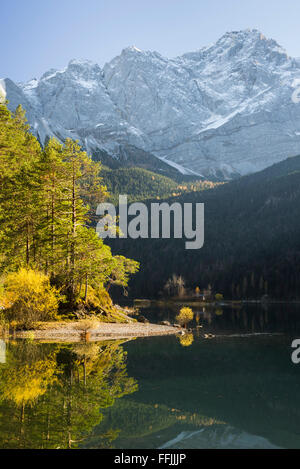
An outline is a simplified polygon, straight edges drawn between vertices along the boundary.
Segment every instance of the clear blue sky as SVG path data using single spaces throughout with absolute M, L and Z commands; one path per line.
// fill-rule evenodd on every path
M 102 65 L 118 54 L 125 46 L 134 45 L 143 50 L 156 50 L 162 54 L 171 57 L 200 48 L 216 40 L 227 31 L 254 28 L 261 30 L 266 36 L 274 38 L 293 56 L 300 57 L 300 2 L 296 0 L 2 0 L 0 7 L 0 32 L 1 46 L 0 77 L 9 77 L 17 81 L 23 81 L 40 75 L 50 68 L 63 68 L 71 58 L 86 58 L 97 62 Z

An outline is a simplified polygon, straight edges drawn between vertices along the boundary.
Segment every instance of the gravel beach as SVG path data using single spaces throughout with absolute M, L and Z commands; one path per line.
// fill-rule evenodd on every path
M 100 323 L 96 327 L 89 331 L 89 340 L 94 341 L 106 340 L 110 338 L 114 339 L 138 337 L 157 336 L 177 334 L 181 332 L 181 329 L 171 326 L 159 325 L 147 323 L 132 323 L 128 324 L 118 323 Z M 19 331 L 15 333 L 15 338 L 30 338 L 39 340 L 77 342 L 82 340 L 82 331 L 79 330 L 79 321 L 68 323 L 46 323 L 41 329 L 37 329 L 30 331 Z

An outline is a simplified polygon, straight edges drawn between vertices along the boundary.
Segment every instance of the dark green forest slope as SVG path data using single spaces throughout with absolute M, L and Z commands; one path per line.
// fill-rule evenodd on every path
M 284 161 L 253 175 L 247 176 L 207 191 L 190 192 L 176 198 L 177 202 L 205 202 L 205 244 L 201 250 L 185 250 L 184 240 L 172 239 L 141 240 L 119 239 L 110 241 L 112 248 L 140 261 L 142 269 L 131 286 L 131 295 L 155 297 L 160 294 L 167 279 L 174 273 L 183 276 L 187 286 L 193 288 L 198 285 L 202 288 L 211 283 L 214 290 L 224 293 L 227 298 L 260 298 L 264 293 L 276 298 L 300 298 L 300 155 Z M 175 200 L 171 198 L 168 202 Z
M 112 169 L 125 168 L 138 167 L 153 171 L 166 176 L 173 177 L 180 177 L 180 173 L 175 169 L 150 153 L 140 149 L 132 145 L 122 145 L 119 149 L 119 153 L 117 158 L 115 158 L 110 155 L 104 150 L 95 150 L 92 156 L 95 161 L 101 161 L 102 164 Z

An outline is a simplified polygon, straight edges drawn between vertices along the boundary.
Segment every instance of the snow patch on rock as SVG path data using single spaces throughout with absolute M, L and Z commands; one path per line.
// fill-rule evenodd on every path
M 170 59 L 154 51 L 144 51 L 133 46 L 126 48 L 116 57 L 102 68 L 89 60 L 71 60 L 66 68 L 59 70 L 51 69 L 39 79 L 16 85 L 10 80 L 0 81 L 13 110 L 19 102 L 25 108 L 33 131 L 43 142 L 47 135 L 57 135 L 61 140 L 69 136 L 78 139 L 90 152 L 100 148 L 117 158 L 122 146 L 131 145 L 154 155 L 185 174 L 222 177 L 226 179 L 262 169 L 287 157 L 300 154 L 300 105 L 292 101 L 296 81 L 300 81 L 300 60 L 289 57 L 285 50 L 272 39 L 268 39 L 257 30 L 244 30 L 227 33 L 215 43 L 201 49 Z

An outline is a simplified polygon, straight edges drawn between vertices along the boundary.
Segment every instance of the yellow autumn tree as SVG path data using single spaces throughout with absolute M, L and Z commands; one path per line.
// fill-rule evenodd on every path
M 194 314 L 191 308 L 187 307 L 182 307 L 184 308 L 181 308 L 180 312 L 176 317 L 177 322 L 182 326 L 184 326 L 186 329 L 187 324 L 193 320 Z
M 54 319 L 57 313 L 60 296 L 58 290 L 50 285 L 49 277 L 40 272 L 29 269 L 22 268 L 17 272 L 8 274 L 4 283 L 4 292 L 0 300 L 1 303 L 4 308 L 4 315 L 10 321 L 14 320 L 27 329 L 33 326 L 36 321 L 44 321 Z

